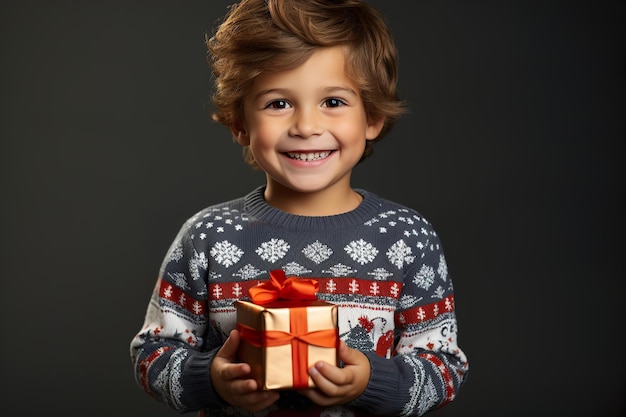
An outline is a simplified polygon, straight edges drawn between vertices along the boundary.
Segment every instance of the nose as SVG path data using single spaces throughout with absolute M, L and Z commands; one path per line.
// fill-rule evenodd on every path
M 294 137 L 306 138 L 321 134 L 323 130 L 321 123 L 320 116 L 315 108 L 299 108 L 294 113 L 291 126 L 289 130 L 289 134 Z

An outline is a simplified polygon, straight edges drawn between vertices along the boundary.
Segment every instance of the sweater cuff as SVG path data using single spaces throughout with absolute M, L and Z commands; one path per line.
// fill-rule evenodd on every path
M 211 406 L 220 405 L 225 406 L 227 404 L 216 392 L 212 384 L 210 372 L 211 364 L 215 355 L 216 351 L 209 352 L 194 352 L 186 361 L 181 379 L 181 384 L 183 389 L 181 401 L 187 407 L 191 410 L 199 410 Z
M 372 352 L 364 352 L 370 362 L 370 380 L 366 389 L 358 398 L 352 401 L 349 405 L 356 408 L 365 409 L 374 414 L 386 414 L 402 408 L 403 402 L 399 394 L 398 385 L 398 373 L 399 371 L 393 362 L 378 355 Z

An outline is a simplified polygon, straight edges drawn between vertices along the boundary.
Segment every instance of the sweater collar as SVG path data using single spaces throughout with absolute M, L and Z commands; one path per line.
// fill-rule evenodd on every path
M 245 196 L 244 200 L 245 208 L 249 216 L 254 219 L 261 222 L 279 227 L 294 228 L 304 230 L 339 229 L 351 228 L 362 224 L 377 216 L 381 209 L 381 200 L 375 195 L 367 191 L 360 189 L 354 190 L 363 196 L 363 200 L 357 208 L 349 212 L 330 216 L 304 216 L 287 213 L 269 205 L 264 198 L 265 186 L 260 186 Z

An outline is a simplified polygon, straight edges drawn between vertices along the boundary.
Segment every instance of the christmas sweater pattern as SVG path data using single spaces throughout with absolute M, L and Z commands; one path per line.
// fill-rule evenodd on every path
M 198 410 L 205 416 L 283 415 L 286 409 L 298 408 L 301 415 L 348 416 L 379 414 L 406 416 L 419 416 L 454 399 L 467 374 L 468 361 L 458 345 L 453 287 L 439 238 L 429 222 L 416 211 L 381 198 L 364 190 L 356 190 L 364 197 L 360 207 L 348 213 L 325 217 L 310 217 L 291 215 L 269 206 L 263 199 L 264 188 L 260 187 L 242 198 L 206 208 L 186 221 L 165 257 L 147 310 L 143 327 L 131 342 L 131 355 L 138 384 L 148 393 L 180 412 Z M 366 354 L 371 364 L 371 379 L 365 392 L 346 407 L 316 408 L 305 398 L 290 392 L 282 392 L 280 401 L 270 409 L 252 415 L 226 404 L 213 389 L 209 372 L 211 361 L 236 324 L 234 301 L 248 298 L 248 289 L 268 279 L 270 270 L 283 269 L 287 276 L 318 279 L 319 285 L 318 299 L 337 304 L 339 313 L 339 334 L 347 345 Z

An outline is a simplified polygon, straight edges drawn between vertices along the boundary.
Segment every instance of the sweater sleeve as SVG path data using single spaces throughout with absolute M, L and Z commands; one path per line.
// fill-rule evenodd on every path
M 457 344 L 457 326 L 453 290 L 442 249 L 437 236 L 429 226 L 425 233 L 429 241 L 416 242 L 419 256 L 413 266 L 406 271 L 398 308 L 395 313 L 394 354 L 387 358 L 380 356 L 373 351 L 365 353 L 371 364 L 371 375 L 367 390 L 350 405 L 377 414 L 404 416 L 420 416 L 453 400 L 467 376 L 468 360 Z
M 195 250 L 193 243 L 187 232 L 188 227 L 184 226 L 171 246 L 164 260 L 146 312 L 145 319 L 141 330 L 131 341 L 130 350 L 136 381 L 145 392 L 180 412 L 196 410 L 213 405 L 225 405 L 211 384 L 210 370 L 211 362 L 222 343 L 211 343 L 206 340 L 208 317 L 206 280 L 201 276 L 206 273 L 207 265 L 203 253 Z

